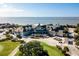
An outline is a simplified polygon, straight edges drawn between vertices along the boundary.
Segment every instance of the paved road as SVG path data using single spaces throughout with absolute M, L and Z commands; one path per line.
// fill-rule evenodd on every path
M 70 50 L 71 55 L 74 56 L 79 56 L 79 48 L 78 50 L 75 46 L 75 44 L 71 45 L 68 45 L 68 46 Z M 71 33 L 75 34 L 74 30 L 76 29 L 74 28 L 69 28 L 69 32 L 73 32 Z
M 44 42 L 48 44 L 48 45 L 55 46 L 57 45 L 58 41 L 57 41 L 52 38 L 46 38 L 42 39 L 44 38 L 37 39 L 33 39 L 29 38 L 25 39 L 26 38 L 22 39 L 27 42 L 29 42 L 33 40 Z
M 70 51 L 71 56 L 79 56 L 79 51 L 74 45 L 70 45 L 68 46 Z

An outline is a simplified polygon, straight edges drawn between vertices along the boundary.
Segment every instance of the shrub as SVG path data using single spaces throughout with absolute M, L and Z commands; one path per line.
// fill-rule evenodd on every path
M 19 40 L 20 43 L 25 43 L 25 41 L 23 40 Z
M 77 40 L 75 44 L 78 46 L 79 46 L 79 40 Z
M 71 56 L 68 54 L 63 54 L 66 56 Z
M 64 51 L 63 49 L 62 52 L 65 56 L 66 52 L 65 49 Z
M 33 41 L 25 44 L 22 44 L 19 48 L 20 53 L 21 51 L 20 55 L 25 56 L 48 56 L 48 54 L 46 50 L 43 50 L 43 47 L 39 44 L 41 43 L 37 41 Z
M 6 40 L 7 39 L 3 39 L 1 40 L 0 41 L 1 42 Z
M 20 40 L 22 38 L 21 35 L 17 35 L 17 36 Z
M 64 48 L 64 51 L 69 52 L 69 49 L 66 45 Z
M 63 49 L 59 46 L 57 45 L 56 45 L 57 48 L 61 50 Z
M 17 40 L 10 40 L 13 42 L 17 42 Z
M 76 33 L 78 33 L 78 29 L 77 29 L 73 31 Z
M 63 48 L 62 53 L 64 53 L 65 56 L 71 56 L 65 52 L 69 52 L 69 48 L 66 46 L 64 46 L 64 50 Z
M 9 35 L 11 34 L 6 34 L 6 39 L 10 40 L 13 39 L 13 36 Z

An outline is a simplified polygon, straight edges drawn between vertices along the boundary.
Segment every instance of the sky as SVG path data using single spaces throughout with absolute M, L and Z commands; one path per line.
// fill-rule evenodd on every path
M 56 3 L 58 4 L 54 3 L 1 3 L 0 6 L 0 17 L 79 17 L 79 4 L 77 3 Z

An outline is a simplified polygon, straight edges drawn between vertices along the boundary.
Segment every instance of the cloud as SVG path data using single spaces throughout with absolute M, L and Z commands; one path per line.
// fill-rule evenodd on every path
M 5 4 L 2 5 L 4 6 L 1 6 L 7 8 L 9 6 Z
M 3 13 L 15 12 L 23 12 L 24 10 L 17 9 L 13 8 L 0 8 L 0 12 Z
M 22 10 L 14 8 L 0 8 L 0 13 L 4 13 L 15 12 L 23 12 L 25 10 Z
M 12 8 L 0 8 L 0 16 L 10 16 L 19 15 L 20 13 L 24 13 L 24 10 L 20 9 Z
M 19 10 L 19 8 L 15 8 L 6 4 L 2 3 L 1 5 L 0 3 L 0 8 L 1 6 L 0 11 L 0 17 L 24 17 L 29 16 L 33 16 L 35 13 L 30 10 L 26 9 L 26 10 L 20 8 Z

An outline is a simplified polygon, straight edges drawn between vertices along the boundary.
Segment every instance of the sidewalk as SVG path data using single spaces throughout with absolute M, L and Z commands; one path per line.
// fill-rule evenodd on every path
M 20 50 L 18 49 L 20 45 L 16 47 L 8 56 L 13 56 Z

